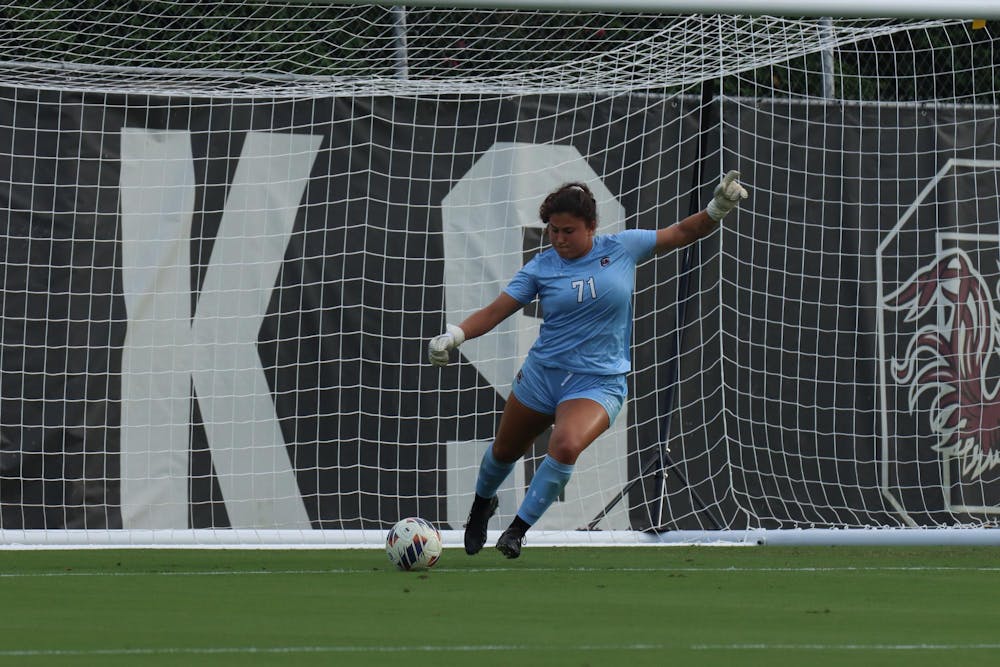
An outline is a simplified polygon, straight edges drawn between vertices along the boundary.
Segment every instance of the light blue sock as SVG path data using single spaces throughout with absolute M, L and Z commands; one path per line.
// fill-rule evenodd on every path
M 529 525 L 533 525 L 542 515 L 562 492 L 571 477 L 574 466 L 557 461 L 547 454 L 542 463 L 536 470 L 517 515 Z
M 487 449 L 482 459 L 478 474 L 475 491 L 477 495 L 486 498 L 490 498 L 496 495 L 500 486 L 514 468 L 516 462 L 505 463 L 496 460 L 493 454 L 492 443 Z

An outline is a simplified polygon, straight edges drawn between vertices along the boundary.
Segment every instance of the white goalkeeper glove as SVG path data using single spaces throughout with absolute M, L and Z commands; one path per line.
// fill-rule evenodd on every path
M 706 208 L 706 212 L 713 221 L 718 222 L 739 204 L 739 200 L 748 198 L 748 193 L 738 180 L 740 175 L 739 171 L 731 170 L 725 175 L 720 183 L 715 187 L 713 199 Z
M 428 346 L 428 357 L 431 364 L 441 367 L 446 366 L 449 362 L 449 350 L 456 348 L 464 342 L 465 338 L 465 333 L 458 325 L 446 324 L 446 332 L 431 339 Z

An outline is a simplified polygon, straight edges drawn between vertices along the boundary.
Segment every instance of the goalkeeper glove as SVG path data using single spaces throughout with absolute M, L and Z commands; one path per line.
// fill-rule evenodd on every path
M 706 212 L 713 221 L 718 222 L 739 204 L 739 200 L 748 198 L 748 192 L 740 183 L 738 179 L 740 175 L 739 171 L 731 170 L 725 175 L 720 183 L 715 187 L 713 199 L 706 208 Z
M 446 324 L 446 332 L 431 339 L 428 346 L 428 357 L 431 364 L 441 367 L 446 366 L 449 362 L 449 350 L 456 348 L 464 342 L 465 338 L 465 333 L 458 325 Z

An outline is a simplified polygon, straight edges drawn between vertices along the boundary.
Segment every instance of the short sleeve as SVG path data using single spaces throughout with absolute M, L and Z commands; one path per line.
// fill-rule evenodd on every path
M 535 263 L 533 258 L 529 263 L 522 267 L 514 276 L 510 281 L 504 291 L 521 304 L 527 304 L 532 302 L 538 294 L 538 284 L 532 269 Z
M 655 247 L 656 237 L 656 230 L 649 230 L 642 229 L 638 230 L 626 230 L 615 235 L 615 239 L 622 245 L 635 262 L 639 262 L 650 257 Z

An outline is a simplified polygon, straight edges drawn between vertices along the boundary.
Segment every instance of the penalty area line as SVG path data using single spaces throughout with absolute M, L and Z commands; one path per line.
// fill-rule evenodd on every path
M 975 650 L 993 650 L 1000 649 L 999 643 L 941 644 L 925 643 L 903 644 L 794 644 L 744 643 L 742 644 L 699 644 L 690 646 L 690 650 L 703 651 L 952 651 Z
M 194 655 L 251 654 L 311 654 L 334 653 L 368 653 L 379 654 L 425 652 L 496 652 L 581 650 L 586 651 L 641 651 L 664 650 L 668 646 L 660 644 L 617 644 L 585 646 L 512 645 L 419 645 L 397 646 L 294 646 L 272 647 L 169 647 L 78 649 L 14 649 L 0 650 L 0 657 L 48 657 L 64 656 L 71 657 L 104 656 Z
M 672 645 L 653 643 L 566 646 L 540 645 L 471 645 L 339 646 L 219 647 L 170 647 L 71 649 L 14 649 L 0 650 L 0 657 L 71 657 L 189 655 L 259 654 L 374 654 L 417 653 L 453 653 L 551 651 L 572 652 L 613 651 L 630 652 L 674 650 L 713 651 L 945 651 L 994 650 L 1000 648 L 1000 644 L 992 643 L 970 644 L 773 644 L 764 643 Z

